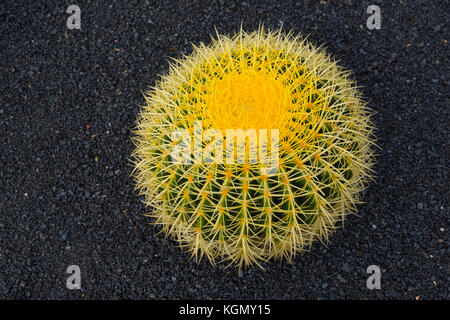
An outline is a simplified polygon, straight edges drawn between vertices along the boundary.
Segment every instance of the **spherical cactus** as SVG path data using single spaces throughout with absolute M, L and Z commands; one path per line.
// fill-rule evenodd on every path
M 240 267 L 262 262 L 272 258 L 285 258 L 290 261 L 295 254 L 308 248 L 316 237 L 324 241 L 346 215 L 354 210 L 360 194 L 370 177 L 373 163 L 371 111 L 367 107 L 348 72 L 339 67 L 322 49 L 317 48 L 300 36 L 279 32 L 267 32 L 262 28 L 252 34 L 241 31 L 232 37 L 218 35 L 209 46 L 194 47 L 194 53 L 172 63 L 170 70 L 145 96 L 146 102 L 138 116 L 134 139 L 136 148 L 133 154 L 134 171 L 137 187 L 152 210 L 149 214 L 165 233 L 174 237 L 196 257 L 206 256 L 212 263 L 225 260 Z

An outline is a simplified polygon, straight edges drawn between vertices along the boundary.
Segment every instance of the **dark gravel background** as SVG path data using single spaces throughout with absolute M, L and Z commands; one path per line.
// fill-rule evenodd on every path
M 448 27 L 449 1 L 341 1 L 161 1 L 56 1 L 13 1 L 0 3 L 1 52 L 0 65 L 0 180 L 0 298 L 89 299 L 97 298 L 302 299 L 449 299 L 449 162 Z M 191 53 L 191 43 L 207 42 L 215 27 L 222 33 L 234 33 L 242 22 L 245 30 L 255 30 L 261 22 L 270 28 L 284 28 L 308 34 L 313 42 L 325 44 L 342 65 L 354 71 L 354 76 L 377 113 L 374 117 L 381 149 L 376 168 L 378 176 L 363 195 L 366 203 L 359 206 L 359 216 L 354 215 L 332 236 L 330 245 L 315 244 L 310 252 L 297 257 L 293 264 L 273 262 L 266 265 L 266 271 L 250 268 L 240 278 L 236 269 L 213 268 L 205 259 L 197 266 L 173 241 L 166 239 L 142 216 L 146 211 L 133 189 L 128 159 L 133 148 L 129 135 L 140 105 L 144 103 L 142 92 L 168 69 L 167 59 Z M 368 290 L 366 268 L 374 263 L 382 269 L 382 290 Z M 367 6 L 376 3 L 381 7 L 382 23 L 380 30 L 367 30 Z M 73 264 L 79 265 L 82 273 L 82 290 L 68 290 L 66 268 Z M 67 8 L 72 3 L 81 7 L 81 31 L 66 29 Z

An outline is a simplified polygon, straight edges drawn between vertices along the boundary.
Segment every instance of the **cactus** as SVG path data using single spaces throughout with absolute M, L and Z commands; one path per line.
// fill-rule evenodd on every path
M 373 154 L 373 125 L 370 119 L 371 112 L 348 72 L 342 69 L 321 49 L 314 46 L 301 36 L 260 29 L 251 33 L 240 31 L 232 37 L 217 35 L 210 45 L 194 46 L 194 53 L 170 63 L 170 70 L 144 95 L 146 102 L 138 117 L 133 139 L 136 148 L 132 156 L 137 190 L 145 197 L 144 203 L 153 209 L 149 214 L 167 235 L 171 235 L 198 260 L 205 255 L 214 266 L 217 261 L 226 261 L 241 268 L 254 264 L 263 267 L 262 263 L 272 258 L 291 260 L 297 253 L 308 249 L 315 237 L 326 243 L 330 234 L 348 213 L 355 211 L 361 192 L 372 176 Z M 252 129 L 278 130 L 278 161 L 275 174 L 264 172 L 261 158 L 245 157 L 244 162 L 226 163 L 202 156 L 213 140 L 196 142 L 194 135 L 213 129 L 225 135 L 228 129 L 240 129 L 248 133 Z M 184 150 L 195 150 L 180 161 L 172 151 L 184 142 Z M 174 132 L 184 132 L 188 137 L 174 137 Z M 218 140 L 221 147 L 235 141 L 222 141 Z M 262 144 L 268 148 L 275 145 L 273 141 Z M 257 131 L 259 141 L 263 141 L 263 135 Z M 230 153 L 236 161 L 237 151 Z M 245 149 L 250 154 L 249 142 Z

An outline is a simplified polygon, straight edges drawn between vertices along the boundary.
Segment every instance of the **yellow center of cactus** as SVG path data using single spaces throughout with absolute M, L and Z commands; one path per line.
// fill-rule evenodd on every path
M 223 77 L 214 79 L 211 88 L 211 92 L 206 98 L 206 109 L 208 117 L 204 118 L 211 118 L 211 126 L 225 132 L 226 129 L 263 129 L 282 128 L 289 116 L 288 111 L 291 105 L 289 90 L 283 84 L 283 83 L 272 74 L 268 74 L 263 71 L 247 70 L 241 73 L 236 71 L 223 75 Z

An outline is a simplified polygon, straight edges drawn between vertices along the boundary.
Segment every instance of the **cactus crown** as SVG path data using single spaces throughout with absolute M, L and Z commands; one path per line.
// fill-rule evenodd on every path
M 275 257 L 290 260 L 298 252 L 307 248 L 315 237 L 326 240 L 329 234 L 348 212 L 353 211 L 366 182 L 369 178 L 373 162 L 371 113 L 346 71 L 342 70 L 323 50 L 317 48 L 299 36 L 277 32 L 267 32 L 262 28 L 252 33 L 241 31 L 232 37 L 218 35 L 211 45 L 195 47 L 193 54 L 175 61 L 167 75 L 163 76 L 154 88 L 145 94 L 146 104 L 141 110 L 135 131 L 134 174 L 139 192 L 145 196 L 145 203 L 154 208 L 150 214 L 166 233 L 172 235 L 196 257 L 205 256 L 214 264 L 217 259 L 229 260 L 233 264 L 248 266 Z M 241 129 L 247 133 L 254 132 L 261 146 L 263 136 L 258 129 L 278 130 L 277 153 L 269 150 L 268 154 L 277 155 L 276 173 L 268 174 L 263 172 L 261 158 L 250 156 L 251 143 L 247 143 L 245 161 L 240 163 L 226 163 L 218 158 L 206 159 L 201 156 L 214 139 L 196 145 L 194 136 L 212 128 L 225 135 L 229 129 Z M 172 133 L 181 129 L 189 138 L 183 147 L 200 152 L 200 157 L 194 152 L 186 156 L 183 162 L 175 161 L 172 151 L 185 138 L 178 136 L 175 140 Z M 223 141 L 215 139 L 224 146 L 235 141 L 226 137 Z M 269 139 L 267 150 L 276 145 Z M 231 158 L 236 158 L 237 151 L 232 149 Z

